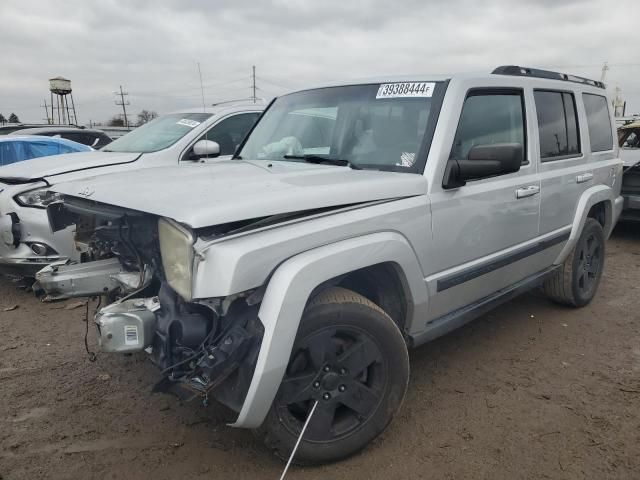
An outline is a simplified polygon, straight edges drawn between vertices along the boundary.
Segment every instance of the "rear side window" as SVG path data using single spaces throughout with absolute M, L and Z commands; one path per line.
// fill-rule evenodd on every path
M 593 152 L 607 151 L 613 149 L 613 137 L 607 99 L 603 96 L 584 93 L 583 98 L 587 119 L 591 150 Z
M 522 91 L 501 91 L 497 92 L 487 91 L 471 92 L 465 101 L 451 151 L 450 159 L 467 159 L 472 146 L 505 143 L 518 143 L 522 145 L 525 152 L 525 125 Z
M 534 94 L 538 121 L 541 159 L 545 161 L 581 155 L 578 121 L 576 111 L 575 100 L 573 94 L 565 92 L 536 90 Z
M 60 145 L 56 143 L 34 142 L 29 142 L 29 158 L 36 158 L 45 156 L 54 155 L 61 153 L 60 149 Z
M 621 145 L 624 148 L 640 148 L 640 137 L 639 133 L 633 131 L 625 137 Z

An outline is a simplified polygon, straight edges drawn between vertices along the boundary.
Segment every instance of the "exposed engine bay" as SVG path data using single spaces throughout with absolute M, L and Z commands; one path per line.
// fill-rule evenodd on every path
M 252 377 L 264 331 L 257 315 L 262 293 L 258 289 L 225 298 L 213 298 L 188 301 L 169 284 L 162 261 L 158 224 L 159 218 L 152 215 L 71 197 L 63 203 L 52 204 L 48 211 L 52 231 L 76 224 L 75 243 L 82 256 L 81 264 L 53 264 L 37 273 L 37 287 L 45 293 L 45 300 L 52 301 L 81 296 L 100 297 L 103 307 L 96 310 L 94 317 L 101 352 L 130 353 L 145 351 L 162 372 L 164 378 L 154 389 L 165 392 L 177 384 L 205 398 L 211 394 L 220 402 L 237 411 L 242 405 Z

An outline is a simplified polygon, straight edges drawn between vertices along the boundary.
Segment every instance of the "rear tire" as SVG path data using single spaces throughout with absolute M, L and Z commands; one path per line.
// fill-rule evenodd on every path
M 308 465 L 332 462 L 349 456 L 361 450 L 384 430 L 400 407 L 406 392 L 409 378 L 409 362 L 406 344 L 398 327 L 382 309 L 357 293 L 338 287 L 326 290 L 310 301 L 305 309 L 286 372 L 279 390 L 264 423 L 256 433 L 279 458 L 287 460 L 293 449 L 306 419 L 316 399 L 318 404 L 295 456 L 294 463 Z
M 543 285 L 543 290 L 550 299 L 557 303 L 573 307 L 581 307 L 587 305 L 594 297 L 600 281 L 604 267 L 605 255 L 605 239 L 601 224 L 593 218 L 587 218 L 581 235 L 572 251 L 558 270 Z

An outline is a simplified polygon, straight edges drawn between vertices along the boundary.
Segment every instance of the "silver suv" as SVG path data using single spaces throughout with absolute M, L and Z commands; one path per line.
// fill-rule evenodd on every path
M 508 65 L 481 76 L 415 77 L 387 78 L 299 91 L 275 99 L 231 161 L 103 176 L 55 186 L 65 201 L 48 206 L 51 225 L 58 230 L 77 224 L 75 242 L 93 261 L 87 264 L 54 266 L 37 274 L 42 287 L 57 298 L 73 295 L 74 288 L 106 297 L 107 305 L 95 313 L 98 341 L 103 352 L 147 352 L 166 378 L 156 389 L 183 387 L 206 398 L 212 396 L 238 413 L 233 426 L 256 429 L 267 445 L 283 458 L 290 454 L 310 412 L 315 406 L 295 459 L 301 463 L 321 463 L 343 458 L 361 449 L 384 430 L 403 402 L 409 377 L 408 350 L 444 334 L 522 292 L 541 286 L 554 301 L 579 308 L 595 296 L 604 266 L 605 242 L 621 212 L 620 181 L 622 168 L 604 85 L 594 80 Z M 113 279 L 124 274 L 139 277 L 139 288 L 127 289 Z

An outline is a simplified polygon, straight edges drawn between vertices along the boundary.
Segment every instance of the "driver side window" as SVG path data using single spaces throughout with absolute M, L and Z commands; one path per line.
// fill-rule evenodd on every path
M 260 113 L 250 113 L 236 114 L 221 121 L 214 126 L 202 136 L 199 140 L 210 140 L 218 143 L 220 147 L 220 156 L 233 155 L 237 147 L 242 141 L 258 118 Z
M 468 95 L 464 103 L 449 159 L 461 160 L 468 158 L 469 152 L 474 146 L 507 143 L 520 143 L 525 149 L 525 131 L 523 102 L 523 95 L 521 91 L 500 91 L 495 92 L 489 91 L 484 92 L 480 91 L 472 92 Z

